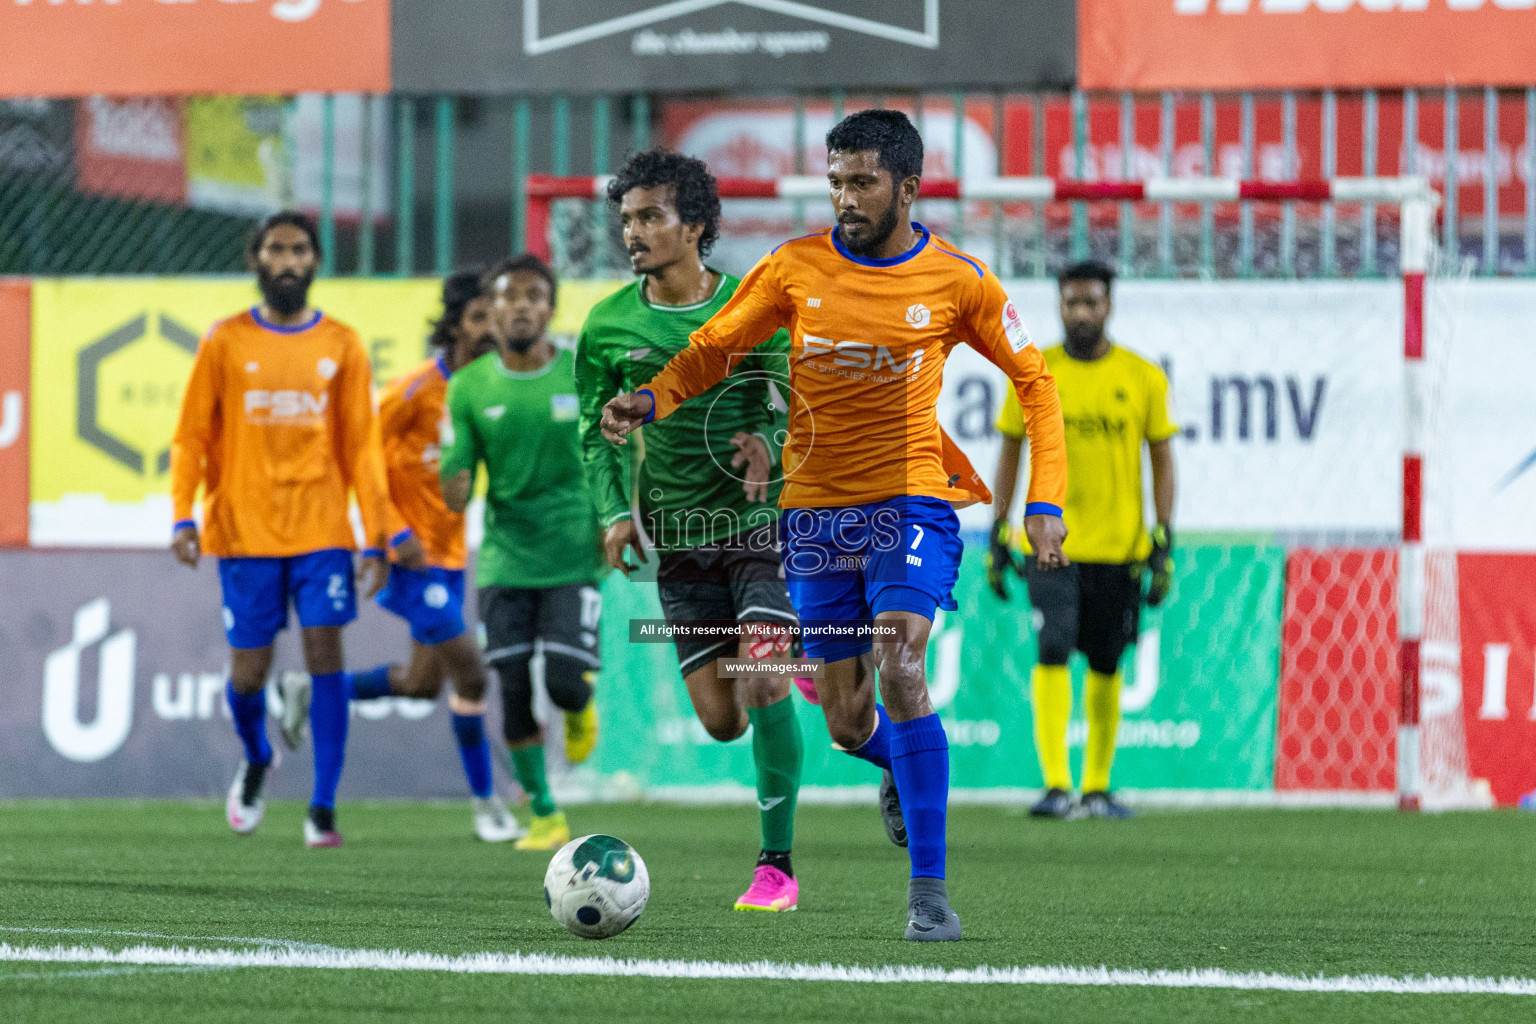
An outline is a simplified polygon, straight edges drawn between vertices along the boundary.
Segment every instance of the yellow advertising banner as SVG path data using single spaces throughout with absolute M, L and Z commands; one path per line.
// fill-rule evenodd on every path
M 143 278 L 38 280 L 33 287 L 33 381 L 31 517 L 33 546 L 159 546 L 169 540 L 169 448 L 184 385 L 199 340 L 213 324 L 258 301 L 250 279 Z M 430 319 L 438 312 L 439 283 L 431 280 L 334 280 L 317 283 L 312 295 L 315 305 L 359 330 L 380 381 L 402 372 L 423 357 Z
M 32 290 L 31 542 L 34 546 L 107 547 L 159 546 L 168 542 L 171 517 L 169 494 L 169 448 L 184 385 L 199 340 L 213 324 L 253 304 L 259 298 L 250 279 L 206 278 L 37 279 Z M 317 282 L 311 295 L 314 305 L 358 330 L 371 357 L 376 385 L 401 374 L 424 358 L 432 321 L 440 311 L 440 283 L 433 279 L 336 279 Z M 552 334 L 574 336 L 591 305 L 622 282 L 571 282 L 562 286 Z

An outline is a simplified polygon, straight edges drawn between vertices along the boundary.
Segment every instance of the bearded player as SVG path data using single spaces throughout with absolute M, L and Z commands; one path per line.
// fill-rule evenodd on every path
M 735 656 L 749 663 L 786 656 L 796 618 L 783 578 L 778 531 L 776 435 L 783 426 L 770 401 L 769 380 L 786 381 L 788 338 L 781 332 L 739 363 L 728 377 L 644 431 L 644 454 L 635 470 L 636 503 L 658 555 L 657 592 L 667 621 L 739 622 L 735 636 L 676 639 L 676 652 L 691 702 L 709 735 L 728 743 L 751 727 L 762 841 L 752 884 L 734 905 L 739 910 L 788 911 L 797 908 L 799 887 L 790 858 L 804 744 L 785 675 L 723 676 L 719 658 Z M 603 518 L 607 563 L 629 575 L 629 552 L 644 560 L 619 451 L 601 438 L 600 419 L 605 402 L 652 379 L 733 296 L 740 281 L 704 263 L 718 233 L 720 206 L 716 181 L 701 161 L 658 149 L 633 156 L 608 186 L 608 202 L 617 207 L 626 247 L 639 280 L 595 305 L 582 329 L 577 352 L 577 386 L 582 404 L 585 465 Z
M 308 847 L 336 847 L 343 842 L 335 824 L 335 794 L 343 767 L 349 710 L 343 668 L 342 628 L 357 615 L 349 492 L 355 493 L 367 542 L 360 569 L 366 597 L 379 591 L 388 570 L 385 482 L 374 444 L 370 365 L 358 333 L 308 305 L 308 294 L 321 254 L 314 224 L 301 213 L 281 212 L 262 222 L 251 240 L 249 255 L 262 297 L 261 304 L 214 326 L 198 349 L 173 437 L 170 466 L 175 522 L 172 546 L 176 559 L 195 569 L 203 551 L 218 557 L 225 629 L 231 652 L 227 699 L 245 756 L 227 797 L 226 820 L 237 833 L 251 833 L 263 819 L 265 783 L 275 762 L 265 728 L 265 682 L 272 665 L 274 637 L 288 624 L 290 604 L 299 618 L 305 663 L 313 680 L 313 698 L 308 708 L 314 751 L 314 786 L 303 833 Z M 205 488 L 203 526 L 192 517 L 198 487 Z
M 1006 372 L 1017 390 L 1031 443 L 1032 471 L 1023 524 L 1044 567 L 1061 566 L 1066 473 L 1062 420 L 1053 381 L 1001 284 L 980 264 L 909 219 L 919 191 L 924 149 L 920 136 L 905 114 L 871 109 L 847 117 L 827 134 L 830 192 L 838 226 L 784 243 L 753 267 L 730 301 L 652 381 L 638 391 L 612 399 L 604 409 L 603 433 L 618 444 L 642 424 L 663 419 L 725 377 L 737 361 L 781 327 L 792 332 L 791 404 L 783 492 L 786 576 L 805 635 L 806 656 L 825 658 L 825 676 L 817 682 L 829 731 L 841 749 L 892 772 L 905 822 L 911 866 L 906 939 L 955 942 L 962 933 L 944 883 L 949 765 L 947 736 L 928 699 L 925 663 L 929 631 L 937 608 L 955 609 L 952 593 L 962 549 L 954 506 L 991 499 L 983 482 L 938 425 L 936 409 L 945 357 L 954 345 L 967 342 Z M 872 649 L 870 639 L 822 631 L 821 623 L 866 622 L 894 636 Z M 884 707 L 874 700 L 877 677 Z
M 555 850 L 571 840 L 566 818 L 556 805 L 547 777 L 543 733 L 533 714 L 532 662 L 536 643 L 544 650 L 544 686 L 553 704 L 564 713 L 566 755 L 573 764 L 587 759 L 596 741 L 598 724 L 592 694 L 598 671 L 601 598 L 596 586 L 603 573 L 598 523 L 582 467 L 578 405 L 571 352 L 554 347 L 546 332 L 555 310 L 557 279 L 549 267 L 534 255 L 524 255 L 501 262 L 482 279 L 491 303 L 491 327 L 499 348 L 454 374 L 447 390 L 448 417 L 442 435 L 440 480 L 447 507 L 461 513 L 468 504 L 475 472 L 483 465 L 488 477 L 484 532 L 477 568 L 479 615 L 488 647 L 484 658 L 500 675 L 506 740 L 513 773 L 529 798 L 534 817 L 526 835 L 516 841 L 516 850 Z
M 388 511 L 392 566 L 387 585 L 376 597 L 378 604 L 409 623 L 412 641 L 411 661 L 346 675 L 350 699 L 365 700 L 389 696 L 435 700 L 447 678 L 454 680 L 449 699 L 451 725 L 471 793 L 475 835 L 485 842 L 505 842 L 521 838 L 523 830 L 494 791 L 490 749 L 484 726 L 487 675 L 475 637 L 466 628 L 462 610 L 466 559 L 465 518 L 445 505 L 438 480 L 439 438 L 449 380 L 454 373 L 497 346 L 489 325 L 490 305 L 483 293 L 480 271 L 463 271 L 446 278 L 442 291 L 443 312 L 429 340 L 434 356 L 384 387 L 379 396 L 376 439 L 383 457 L 390 500 Z M 310 681 L 303 673 L 284 673 L 277 683 L 283 699 L 282 731 L 285 744 L 297 750 Z
M 1175 476 L 1171 439 L 1178 430 L 1169 413 L 1167 378 L 1155 364 L 1112 342 L 1104 330 L 1112 309 L 1113 270 L 1102 264 L 1087 261 L 1067 268 L 1059 277 L 1059 305 L 1066 340 L 1042 353 L 1057 383 L 1064 417 L 1070 479 L 1064 514 L 1071 536 L 1064 546 L 1072 564 L 1062 571 L 1040 571 L 1026 547 L 1016 556 L 1010 549 L 1009 511 L 1017 480 L 1024 426 L 1017 400 L 1009 394 L 996 426 L 1004 437 L 997 470 L 995 515 L 988 560 L 989 584 L 1006 601 L 1005 570 L 1021 571 L 1038 621 L 1039 659 L 1031 680 L 1035 735 L 1046 791 L 1030 812 L 1041 819 L 1083 816 L 1123 819 L 1132 814 L 1109 790 L 1120 714 L 1120 657 L 1137 636 L 1144 583 L 1146 603 L 1156 608 L 1169 593 Z M 1088 729 L 1083 761 L 1081 804 L 1073 807 L 1067 736 L 1073 698 L 1067 660 L 1075 648 L 1089 661 L 1084 693 Z M 1149 449 L 1156 524 L 1150 535 L 1143 520 L 1142 445 Z

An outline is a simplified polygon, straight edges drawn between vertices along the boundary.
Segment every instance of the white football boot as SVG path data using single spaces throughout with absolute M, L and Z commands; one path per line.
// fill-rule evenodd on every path
M 265 808 L 264 793 L 267 784 L 280 761 L 277 748 L 273 748 L 271 761 L 263 768 L 260 780 L 255 780 L 250 793 L 246 794 L 246 785 L 251 772 L 251 765 L 242 759 L 228 793 L 226 801 L 226 820 L 234 832 L 243 835 L 252 833 L 263 820 Z
M 526 835 L 527 831 L 505 805 L 499 796 L 493 795 L 487 798 L 472 798 L 475 835 L 481 840 L 490 843 L 499 843 L 513 841 Z
M 279 674 L 276 684 L 281 706 L 280 731 L 284 744 L 291 750 L 297 751 L 301 747 L 307 727 L 312 688 L 311 678 L 307 673 L 295 671 L 285 671 Z

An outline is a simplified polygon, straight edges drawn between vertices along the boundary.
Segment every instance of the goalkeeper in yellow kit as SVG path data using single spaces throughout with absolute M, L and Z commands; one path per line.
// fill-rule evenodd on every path
M 1011 390 L 996 425 L 1004 437 L 994 491 L 994 521 L 987 563 L 990 586 L 1006 601 L 1006 570 L 1023 575 L 1035 614 L 1040 656 L 1031 681 L 1035 736 L 1047 792 L 1030 811 L 1035 817 L 1130 817 L 1130 811 L 1111 796 L 1109 782 L 1120 715 L 1120 660 L 1126 646 L 1136 641 L 1142 599 L 1155 608 L 1167 595 L 1171 580 L 1171 526 L 1176 480 L 1170 439 L 1178 432 L 1169 412 L 1167 377 L 1156 365 L 1113 343 L 1106 334 L 1114 272 L 1102 264 L 1087 261 L 1068 268 L 1059 277 L 1060 312 L 1065 330 L 1064 343 L 1043 352 L 1046 365 L 1056 380 L 1065 426 L 1069 482 L 1063 516 L 1068 533 L 1063 549 L 1071 565 L 1041 571 L 1021 537 L 1017 554 L 1010 546 L 1009 509 L 1016 487 L 1025 424 Z M 1085 689 L 1088 730 L 1083 769 L 1081 805 L 1073 807 L 1067 736 L 1073 700 L 1067 659 L 1075 648 L 1086 655 L 1089 668 Z M 1142 444 L 1149 446 L 1156 525 L 1149 535 L 1143 515 Z

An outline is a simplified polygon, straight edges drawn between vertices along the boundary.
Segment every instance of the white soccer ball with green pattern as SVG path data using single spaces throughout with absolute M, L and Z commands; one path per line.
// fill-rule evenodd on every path
M 576 838 L 559 850 L 548 865 L 544 884 L 546 901 L 554 918 L 575 935 L 590 939 L 605 939 L 623 932 L 639 918 L 648 900 L 650 885 L 646 865 L 636 851 L 621 839 L 607 835 L 595 834 Z

